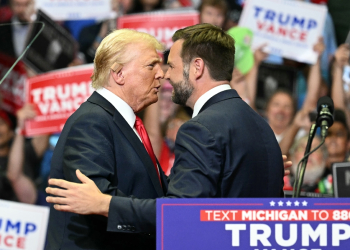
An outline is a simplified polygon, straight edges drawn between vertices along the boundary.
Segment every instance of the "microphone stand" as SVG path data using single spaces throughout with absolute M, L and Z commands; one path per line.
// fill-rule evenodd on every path
M 306 167 L 308 160 L 309 154 L 311 147 L 313 139 L 316 133 L 316 128 L 317 128 L 316 124 L 313 124 L 310 129 L 307 145 L 305 149 L 304 156 L 302 160 L 302 165 L 300 169 L 299 168 L 300 163 L 299 162 L 298 167 L 296 173 L 295 181 L 293 187 L 293 198 L 297 198 L 300 196 L 301 188 L 303 181 Z

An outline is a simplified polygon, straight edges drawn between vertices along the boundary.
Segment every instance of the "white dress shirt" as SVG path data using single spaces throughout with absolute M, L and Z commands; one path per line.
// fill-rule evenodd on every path
M 123 117 L 129 125 L 133 130 L 141 142 L 142 144 L 142 140 L 135 127 L 136 116 L 134 112 L 130 106 L 123 100 L 119 97 L 110 91 L 103 87 L 95 91 L 99 94 L 112 104 Z M 157 164 L 158 173 L 159 171 L 159 165 Z
M 24 50 L 25 48 L 27 36 L 29 28 L 29 25 L 22 25 L 19 21 L 16 16 L 13 16 L 11 21 L 13 25 L 12 28 L 12 36 L 14 48 L 15 53 L 18 58 Z
M 223 91 L 231 89 L 231 86 L 228 84 L 222 84 L 224 85 L 220 85 L 211 89 L 202 95 L 196 102 L 194 106 L 192 117 L 193 118 L 198 115 L 199 112 L 204 105 L 210 98 L 219 93 Z
M 136 120 L 136 116 L 134 112 L 130 106 L 123 100 L 119 97 L 110 91 L 105 88 L 100 88 L 95 91 L 99 94 L 112 104 L 122 116 L 133 130 L 140 140 L 142 141 L 134 126 Z

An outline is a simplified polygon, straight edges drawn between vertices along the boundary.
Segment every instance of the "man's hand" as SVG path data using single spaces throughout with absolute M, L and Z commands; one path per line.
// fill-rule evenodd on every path
M 254 52 L 254 60 L 255 64 L 259 66 L 263 60 L 265 60 L 268 56 L 269 54 L 263 51 L 263 50 L 267 45 L 266 43 L 262 45 L 257 48 Z
M 108 217 L 109 207 L 112 196 L 104 194 L 100 191 L 93 181 L 87 177 L 78 170 L 76 170 L 76 174 L 78 178 L 82 183 L 81 184 L 77 183 L 70 182 L 60 179 L 49 179 L 49 186 L 57 186 L 64 189 L 54 188 L 50 187 L 46 188 L 46 193 L 60 197 L 56 197 L 48 196 L 45 200 L 50 203 L 55 203 L 54 208 L 59 211 L 76 213 L 85 215 L 90 214 L 95 214 L 102 215 Z
M 317 42 L 313 47 L 313 49 L 318 55 L 318 57 L 319 59 L 322 55 L 325 49 L 325 45 L 323 41 L 323 37 L 320 37 Z
M 17 127 L 20 129 L 24 129 L 25 121 L 29 119 L 33 119 L 37 114 L 37 112 L 36 112 L 33 104 L 27 103 L 26 103 L 22 108 L 18 110 L 16 114 L 17 118 Z
M 287 168 L 290 168 L 292 166 L 292 162 L 291 161 L 287 161 L 287 157 L 286 155 L 282 155 L 283 160 L 284 164 L 284 170 L 285 168 L 284 173 L 285 177 L 286 176 L 290 174 L 290 170 Z
M 350 51 L 349 44 L 343 44 L 339 46 L 334 55 L 335 61 L 335 65 L 333 65 L 341 68 L 348 64 L 350 55 Z

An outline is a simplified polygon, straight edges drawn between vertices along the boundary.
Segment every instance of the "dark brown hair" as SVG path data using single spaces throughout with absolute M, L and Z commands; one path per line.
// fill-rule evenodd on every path
M 227 34 L 220 28 L 210 24 L 200 24 L 188 27 L 176 31 L 172 38 L 175 43 L 178 40 L 183 39 L 184 41 L 182 46 L 181 57 L 184 63 L 185 64 L 189 64 L 193 58 L 198 57 L 202 58 L 206 65 L 212 79 L 218 81 L 231 81 L 234 64 L 235 47 L 233 38 Z

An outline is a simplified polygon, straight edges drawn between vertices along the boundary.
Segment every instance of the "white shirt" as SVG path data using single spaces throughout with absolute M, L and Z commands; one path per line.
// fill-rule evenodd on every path
M 100 88 L 95 91 L 99 94 L 112 104 L 123 117 L 129 125 L 133 130 L 140 140 L 143 143 L 140 136 L 134 126 L 136 120 L 136 116 L 132 109 L 126 102 L 116 95 L 110 91 L 105 88 Z M 158 173 L 159 171 L 159 167 L 157 163 Z
M 100 88 L 95 91 L 99 94 L 112 104 L 116 109 L 122 116 L 133 130 L 140 140 L 142 141 L 134 126 L 136 120 L 136 116 L 132 109 L 126 102 L 116 95 L 110 91 L 105 88 Z
M 193 118 L 198 115 L 199 112 L 204 105 L 210 98 L 219 93 L 223 91 L 231 89 L 231 86 L 228 84 L 223 84 L 225 85 L 220 85 L 211 89 L 202 95 L 196 102 L 194 106 L 192 117 Z
M 12 36 L 14 48 L 15 53 L 18 58 L 24 50 L 25 48 L 27 36 L 29 28 L 29 25 L 24 25 L 20 24 L 20 23 L 16 16 L 13 16 L 12 19 L 13 28 L 12 31 Z

